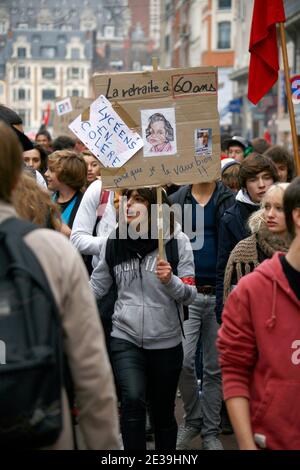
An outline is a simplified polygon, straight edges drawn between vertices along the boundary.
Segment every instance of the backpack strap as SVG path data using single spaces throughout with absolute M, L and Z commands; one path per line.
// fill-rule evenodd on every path
M 26 244 L 23 239 L 28 234 L 34 230 L 41 228 L 30 222 L 19 219 L 16 217 L 10 217 L 0 224 L 0 238 L 5 237 L 5 245 L 12 260 L 15 266 L 18 267 L 24 271 L 28 272 L 29 270 L 28 266 L 30 266 L 30 275 L 34 280 L 43 290 L 47 295 L 49 299 L 55 306 L 57 311 L 56 301 L 55 301 L 46 276 L 37 258 L 32 250 Z
M 92 234 L 93 236 L 97 236 L 97 228 L 105 212 L 106 208 L 109 198 L 110 192 L 105 190 L 103 192 L 102 190 L 100 197 L 99 204 L 96 211 L 97 216 L 93 230 Z

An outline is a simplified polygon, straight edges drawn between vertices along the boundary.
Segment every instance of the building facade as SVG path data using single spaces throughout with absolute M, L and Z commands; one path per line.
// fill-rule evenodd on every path
M 68 32 L 46 31 L 42 33 L 38 31 L 23 31 L 13 30 L 7 44 L 9 52 L 9 58 L 6 64 L 6 83 L 10 85 L 6 89 L 5 103 L 19 113 L 23 120 L 26 130 L 38 129 L 43 120 L 44 114 L 50 112 L 49 124 L 52 124 L 55 100 L 59 97 L 72 96 L 78 96 L 87 97 L 91 96 L 91 80 L 93 52 L 93 43 L 91 34 L 87 32 Z
M 18 111 L 24 120 L 26 130 L 37 130 L 42 122 L 42 117 L 46 110 L 51 111 L 50 126 L 52 121 L 55 97 L 78 96 L 88 97 L 92 96 L 91 79 L 93 72 L 136 70 L 142 70 L 144 66 L 149 66 L 159 44 L 160 28 L 160 0 L 84 0 L 10 0 L 0 0 L 0 101 Z
M 163 67 L 211 66 L 219 67 L 219 108 L 221 120 L 221 125 L 229 125 L 231 121 L 231 114 L 229 110 L 229 104 L 232 99 L 232 83 L 229 77 L 234 66 L 235 50 L 235 0 L 164 0 L 161 11 L 162 21 L 161 48 L 161 61 Z

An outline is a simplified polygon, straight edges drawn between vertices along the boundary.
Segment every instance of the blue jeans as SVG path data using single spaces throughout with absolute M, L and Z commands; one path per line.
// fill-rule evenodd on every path
M 198 293 L 196 298 L 192 305 L 189 306 L 189 319 L 184 324 L 185 339 L 183 339 L 183 346 L 184 354 L 183 367 L 179 383 L 179 387 L 183 401 L 185 413 L 185 424 L 191 426 L 201 429 L 201 433 L 202 437 L 216 436 L 220 431 L 220 415 L 222 400 L 222 388 L 221 373 L 218 361 L 218 355 L 216 345 L 218 327 L 215 314 L 215 296 L 209 296 Z M 195 366 L 195 358 L 197 345 L 200 333 L 201 334 L 203 355 L 203 371 L 202 392 L 200 397 L 197 381 Z
M 175 399 L 178 382 L 182 366 L 183 354 L 181 342 L 177 347 L 168 349 L 152 350 L 140 348 L 127 341 L 111 337 L 111 352 L 115 378 L 120 392 L 121 402 L 121 427 L 124 446 L 124 450 L 146 450 L 146 436 L 145 429 L 147 400 L 149 404 L 154 428 L 156 451 L 176 450 L 177 425 L 174 413 L 175 407 Z

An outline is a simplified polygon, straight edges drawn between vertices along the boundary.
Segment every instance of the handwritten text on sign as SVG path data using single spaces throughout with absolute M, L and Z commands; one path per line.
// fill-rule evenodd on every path
M 105 167 L 121 167 L 139 150 L 143 147 L 143 141 L 139 134 L 131 130 L 114 110 L 108 100 L 102 95 L 91 104 L 90 111 L 90 121 L 81 121 L 81 116 L 79 116 L 68 126 L 99 160 Z
M 142 81 L 140 78 L 136 81 L 133 80 L 129 85 L 124 86 L 113 77 L 109 77 L 106 87 L 105 95 L 107 99 L 125 99 L 144 98 L 152 96 L 155 97 L 160 97 L 171 96 L 174 98 L 190 95 L 194 95 L 217 94 L 217 79 L 216 74 L 209 73 L 192 73 L 190 74 L 175 74 L 170 77 L 170 80 L 157 81 L 153 78 L 146 80 L 144 76 Z M 97 81 L 96 83 L 96 92 L 97 90 Z

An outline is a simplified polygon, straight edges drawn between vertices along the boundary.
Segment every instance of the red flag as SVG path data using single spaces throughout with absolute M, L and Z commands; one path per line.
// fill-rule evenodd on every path
M 51 106 L 49 102 L 47 105 L 47 107 L 43 114 L 43 124 L 47 127 L 49 123 L 51 111 Z
M 248 82 L 248 99 L 255 104 L 267 93 L 277 80 L 279 67 L 276 27 L 276 23 L 285 22 L 285 16 L 283 0 L 255 0 L 254 6 L 250 39 L 249 52 L 251 53 Z

